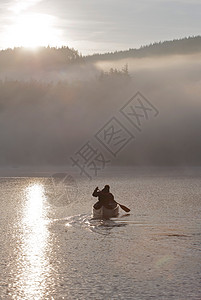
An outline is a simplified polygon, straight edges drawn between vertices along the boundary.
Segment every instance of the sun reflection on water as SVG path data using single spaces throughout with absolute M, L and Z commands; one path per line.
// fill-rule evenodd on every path
M 45 203 L 46 202 L 45 195 L 44 186 L 39 183 L 34 183 L 25 188 L 25 198 L 26 200 L 24 208 L 22 224 L 21 256 L 20 258 L 21 270 L 19 275 L 19 279 L 18 286 L 20 290 L 20 293 L 23 299 L 43 299 L 45 295 L 45 291 L 48 278 L 50 273 L 50 269 L 47 252 L 48 250 L 48 244 L 49 232 L 47 226 L 47 213 Z

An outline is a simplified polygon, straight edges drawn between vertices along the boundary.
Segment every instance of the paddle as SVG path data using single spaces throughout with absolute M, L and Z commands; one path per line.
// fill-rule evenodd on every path
M 121 208 L 123 210 L 126 212 L 130 212 L 130 209 L 123 205 L 119 203 L 117 203 Z

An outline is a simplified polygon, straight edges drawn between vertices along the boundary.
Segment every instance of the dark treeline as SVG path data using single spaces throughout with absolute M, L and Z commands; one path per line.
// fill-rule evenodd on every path
M 116 68 L 110 68 L 110 70 L 108 71 L 101 71 L 101 73 L 99 77 L 98 78 L 103 81 L 104 80 L 109 80 L 107 81 L 113 80 L 118 78 L 126 81 L 131 79 L 131 75 L 129 73 L 128 68 L 128 64 L 127 64 L 120 70 L 119 70 Z
M 41 69 L 62 68 L 75 63 L 79 63 L 83 62 L 82 55 L 76 50 L 72 48 L 66 47 L 57 48 L 53 47 L 41 47 L 36 50 L 27 49 L 22 47 L 10 49 L 0 51 L 0 63 L 1 71 L 12 69 L 17 69 L 20 71 L 24 69 L 24 68 L 29 69 L 27 68 L 36 69 Z
M 111 60 L 115 60 L 127 58 L 141 58 L 149 56 L 156 56 L 181 54 L 191 54 L 199 52 L 201 52 L 201 36 L 198 36 L 194 37 L 190 37 L 171 41 L 167 41 L 156 43 L 151 44 L 146 46 L 143 46 L 138 49 L 131 49 L 123 51 L 118 51 L 109 53 L 101 54 L 95 54 L 90 56 L 86 56 L 85 59 L 87 61 Z
M 5 71 L 14 70 L 21 72 L 24 70 L 39 70 L 64 69 L 69 67 L 70 65 L 81 64 L 88 62 L 92 62 L 100 60 L 115 60 L 127 58 L 140 58 L 150 56 L 156 56 L 178 54 L 190 54 L 194 53 L 201 52 L 201 36 L 191 37 L 178 40 L 168 41 L 156 43 L 152 44 L 148 46 L 143 46 L 138 49 L 130 49 L 126 51 L 121 51 L 110 53 L 100 54 L 96 54 L 83 57 L 78 51 L 72 48 L 66 47 L 57 48 L 47 47 L 40 47 L 37 51 L 29 50 L 25 48 L 18 48 L 3 50 L 0 51 L 0 64 L 1 72 Z

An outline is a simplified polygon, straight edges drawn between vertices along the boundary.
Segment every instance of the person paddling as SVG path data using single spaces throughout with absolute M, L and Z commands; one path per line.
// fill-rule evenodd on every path
M 110 187 L 109 185 L 105 185 L 105 186 L 101 191 L 97 186 L 92 195 L 94 197 L 98 197 L 98 203 L 97 201 L 94 205 L 94 208 L 97 209 L 101 208 L 103 206 L 109 209 L 112 209 L 116 207 L 117 203 L 114 199 L 114 197 L 112 193 L 110 193 Z

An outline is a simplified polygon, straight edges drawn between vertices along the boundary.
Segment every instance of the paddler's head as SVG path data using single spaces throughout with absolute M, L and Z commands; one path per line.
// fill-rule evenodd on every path
M 108 193 L 109 193 L 110 187 L 109 185 L 105 185 L 105 186 L 102 191 Z

